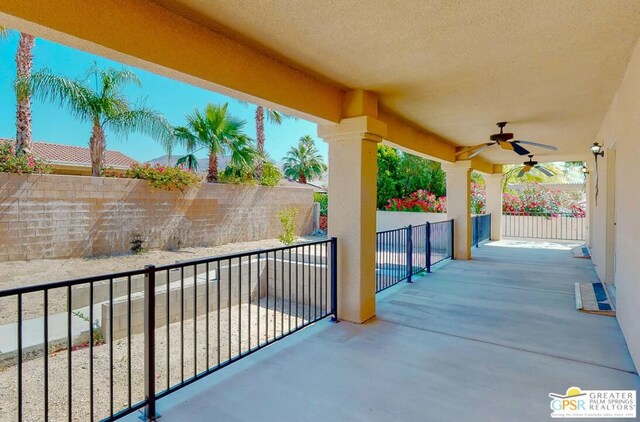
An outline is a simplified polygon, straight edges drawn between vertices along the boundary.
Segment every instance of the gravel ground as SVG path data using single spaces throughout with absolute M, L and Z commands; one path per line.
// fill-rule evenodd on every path
M 218 313 L 212 312 L 209 316 L 209 351 L 208 356 L 211 367 L 238 354 L 274 338 L 307 321 L 309 312 L 314 316 L 315 309 L 307 310 L 306 315 L 296 318 L 280 310 L 288 311 L 290 305 L 286 301 L 283 307 L 278 301 L 277 310 L 273 310 L 273 298 L 269 299 L 270 310 L 266 308 L 266 298 L 262 298 L 259 307 L 257 302 L 235 306 L 221 310 L 218 336 Z M 184 368 L 184 379 L 194 375 L 194 364 L 197 373 L 207 369 L 206 314 L 197 318 L 195 336 L 197 340 L 194 345 L 194 329 L 193 318 L 185 319 L 182 337 L 180 322 L 171 324 L 167 343 L 166 326 L 158 328 L 156 332 L 156 380 L 157 392 L 167 387 L 167 367 L 166 352 L 168 343 L 170 352 L 169 373 L 170 385 L 176 385 L 182 377 L 180 369 Z M 23 421 L 44 421 L 44 358 L 38 358 L 23 363 Z M 61 350 L 51 354 L 49 358 L 49 421 L 67 420 L 67 373 L 68 363 L 67 350 Z M 73 420 L 89 421 L 89 347 L 72 351 L 73 380 L 72 385 L 72 408 Z M 99 420 L 109 415 L 110 389 L 109 377 L 110 345 L 104 344 L 93 348 L 94 410 L 94 419 Z M 128 405 L 128 340 L 124 338 L 115 342 L 113 347 L 114 411 L 119 411 Z M 17 421 L 17 366 L 0 371 L 0 420 L 5 421 Z M 144 394 L 143 367 L 143 334 L 131 336 L 132 357 L 130 362 L 133 376 L 131 384 L 132 404 L 142 400 Z M 181 363 L 181 349 L 184 345 L 184 367 Z M 260 315 L 260 339 L 258 335 L 258 311 Z M 247 317 L 251 311 L 251 326 Z M 265 333 L 265 323 L 269 328 L 268 334 Z M 194 348 L 197 357 L 194 362 Z
M 172 251 L 153 250 L 138 254 L 130 254 L 84 258 L 38 260 L 24 261 L 0 262 L 0 290 L 28 285 L 49 283 L 57 281 L 117 272 L 140 269 L 149 264 L 160 265 L 170 264 L 180 260 L 187 260 L 228 254 L 238 252 L 279 247 L 284 246 L 276 239 L 228 244 L 214 247 L 188 248 Z M 28 319 L 43 316 L 43 293 L 31 293 L 23 295 L 23 318 Z M 0 298 L 0 324 L 14 323 L 17 319 L 16 297 Z M 56 289 L 49 292 L 49 314 L 66 312 L 66 289 Z M 298 238 L 299 242 L 319 240 L 317 237 L 308 236 Z

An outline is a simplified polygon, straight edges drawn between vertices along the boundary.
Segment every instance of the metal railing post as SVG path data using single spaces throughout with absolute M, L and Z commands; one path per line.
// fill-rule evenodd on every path
M 480 229 L 480 218 L 481 217 L 477 216 L 475 218 L 475 237 L 474 239 L 475 243 L 475 247 L 478 248 L 479 247 Z
M 413 266 L 413 258 L 412 235 L 412 225 L 407 226 L 407 243 L 406 247 L 407 251 L 407 265 L 408 269 L 407 282 L 412 284 Z
M 144 267 L 146 271 L 144 278 L 144 365 L 145 399 L 146 405 L 144 411 L 144 420 L 149 421 L 155 421 L 158 417 L 156 413 L 155 374 L 155 265 L 148 265 Z
M 426 252 L 425 260 L 427 273 L 431 273 L 431 227 L 430 222 L 426 221 L 426 225 L 425 254 Z
M 331 275 L 330 273 L 331 281 L 331 311 L 332 315 L 331 322 L 338 322 L 337 293 L 337 238 L 332 236 L 331 240 L 330 250 L 331 258 L 330 256 Z
M 455 248 L 454 250 L 455 244 L 455 232 L 454 219 L 451 219 L 451 258 L 452 260 L 455 259 Z

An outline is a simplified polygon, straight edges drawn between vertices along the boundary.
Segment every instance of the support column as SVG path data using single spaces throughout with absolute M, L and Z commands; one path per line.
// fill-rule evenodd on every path
M 484 174 L 482 175 L 485 181 L 486 197 L 486 213 L 491 213 L 491 240 L 501 240 L 502 224 L 502 191 L 503 173 L 497 173 L 495 174 Z
M 447 216 L 454 219 L 454 259 L 471 259 L 471 216 L 470 212 L 471 198 L 470 182 L 472 169 L 470 161 L 460 161 L 452 164 L 443 164 L 442 168 L 446 173 L 447 207 Z
M 386 125 L 376 119 L 366 116 L 344 118 L 339 125 L 318 126 L 318 135 L 329 143 L 328 229 L 329 235 L 338 238 L 338 319 L 361 323 L 375 316 L 375 267 L 376 223 L 377 167 L 377 145 L 386 134 Z

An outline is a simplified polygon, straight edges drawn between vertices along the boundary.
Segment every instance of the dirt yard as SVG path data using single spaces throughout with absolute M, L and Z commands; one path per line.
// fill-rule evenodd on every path
M 180 261 L 284 246 L 276 239 L 228 244 L 214 247 L 185 248 L 173 251 L 153 250 L 138 254 L 127 254 L 112 256 L 105 256 L 82 258 L 0 262 L 0 290 L 36 284 L 41 284 L 109 273 L 140 269 L 149 264 L 164 265 Z M 43 316 L 43 293 L 31 293 L 23 296 L 23 318 L 28 319 Z M 9 298 L 0 298 L 0 324 L 16 322 L 17 318 L 15 297 Z M 66 312 L 66 292 L 63 288 L 49 292 L 49 314 Z M 298 238 L 299 242 L 320 240 L 318 237 L 308 236 Z
M 169 368 L 169 385 L 173 386 L 194 375 L 194 370 L 198 373 L 256 347 L 304 324 L 318 309 L 306 307 L 303 316 L 302 305 L 298 317 L 288 315 L 289 302 L 278 303 L 275 310 L 271 299 L 267 309 L 266 298 L 257 303 L 240 305 L 220 310 L 220 326 L 217 312 L 209 313 L 209 340 L 207 349 L 207 315 L 198 316 L 194 331 L 193 317 L 185 316 L 184 327 L 178 322 L 170 325 L 168 342 L 166 326 L 156 329 L 156 389 L 161 391 L 167 388 L 167 368 Z M 143 333 L 131 337 L 131 361 L 128 360 L 128 343 L 127 338 L 115 341 L 113 351 L 113 411 L 117 412 L 128 407 L 130 387 L 132 405 L 144 398 Z M 68 355 L 66 349 L 51 354 L 48 361 L 49 369 L 49 421 L 68 421 L 67 405 L 68 401 Z M 44 359 L 40 357 L 23 363 L 23 421 L 44 421 Z M 85 347 L 72 351 L 72 421 L 89 421 L 90 406 L 89 361 L 89 348 Z M 94 419 L 98 420 L 110 415 L 110 347 L 108 343 L 93 347 Z M 0 419 L 4 421 L 17 421 L 17 366 L 0 370 Z M 131 367 L 132 379 L 129 385 L 128 372 L 129 363 Z M 167 342 L 171 351 L 167 366 Z M 249 309 L 251 309 L 251 325 L 249 325 Z

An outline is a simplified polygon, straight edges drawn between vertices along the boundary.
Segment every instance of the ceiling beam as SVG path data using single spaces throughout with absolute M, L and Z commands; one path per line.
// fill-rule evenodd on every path
M 441 137 L 421 129 L 398 117 L 386 111 L 380 110 L 378 113 L 378 119 L 387 124 L 387 135 L 384 139 L 389 143 L 399 147 L 404 150 L 409 150 L 432 159 L 439 161 L 453 162 L 456 160 L 455 153 L 455 145 Z
M 141 68 L 208 89 L 266 105 L 272 105 L 284 111 L 319 123 L 339 122 L 341 118 L 343 90 L 286 65 L 271 57 L 180 16 L 151 1 L 145 0 L 63 0 L 35 2 L 20 0 L 3 0 L 0 4 L 0 21 L 2 25 Z

